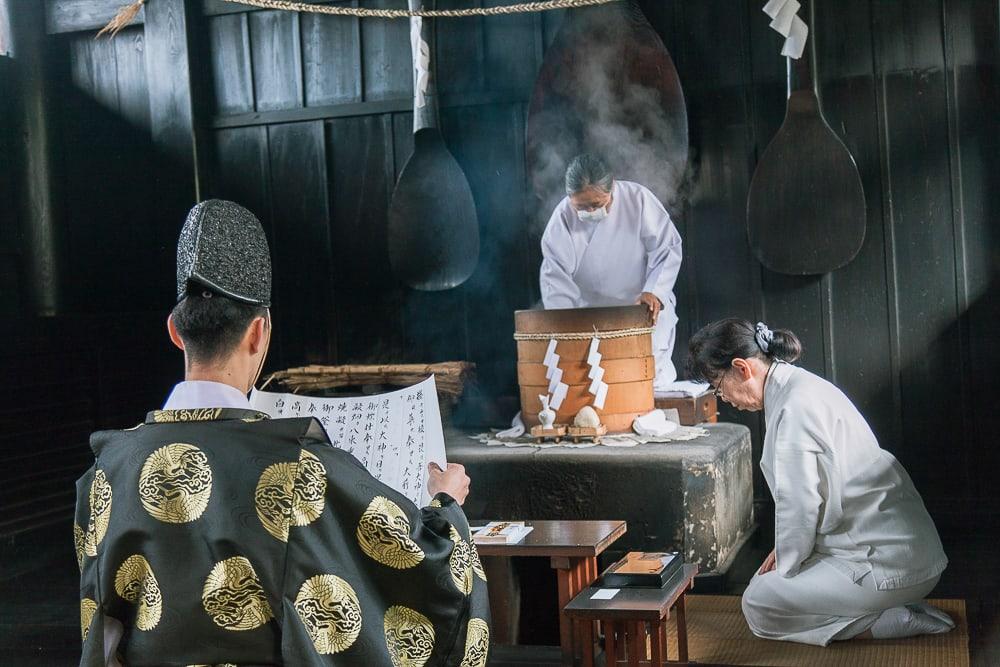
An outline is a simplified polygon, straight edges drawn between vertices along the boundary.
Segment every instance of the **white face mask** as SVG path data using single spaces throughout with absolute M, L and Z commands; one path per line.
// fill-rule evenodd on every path
M 581 221 L 595 223 L 600 222 L 606 218 L 608 214 L 606 207 L 602 207 L 591 211 L 578 210 L 577 214 Z

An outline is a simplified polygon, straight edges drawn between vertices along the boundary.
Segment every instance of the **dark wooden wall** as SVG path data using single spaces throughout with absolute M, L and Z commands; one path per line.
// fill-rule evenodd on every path
M 473 360 L 479 367 L 478 398 L 467 418 L 494 421 L 509 416 L 515 390 L 512 311 L 537 302 L 538 234 L 526 189 L 524 158 L 525 113 L 535 73 L 562 16 L 558 13 L 437 22 L 437 55 L 443 134 L 470 181 L 480 219 L 483 253 L 471 281 L 451 292 L 419 293 L 402 286 L 387 270 L 386 211 L 396 177 L 412 147 L 408 24 L 252 10 L 213 0 L 158 0 L 147 5 L 138 23 L 112 41 L 92 39 L 119 1 L 45 0 L 50 76 L 60 92 L 51 109 L 60 140 L 52 178 L 61 208 L 62 310 L 126 323 L 137 310 L 162 319 L 173 303 L 173 247 L 185 210 L 197 195 L 233 198 L 255 211 L 266 225 L 274 258 L 276 334 L 271 369 L 312 362 Z M 678 363 L 691 332 L 712 319 L 738 314 L 797 331 L 807 348 L 801 364 L 836 381 L 858 404 L 883 442 L 906 465 L 937 517 L 955 521 L 1000 506 L 989 476 L 1000 458 L 992 444 L 989 416 L 1000 393 L 993 331 L 998 319 L 997 293 L 1000 133 L 998 126 L 1000 9 L 996 0 L 842 0 L 817 7 L 818 68 L 827 116 L 858 162 L 868 202 L 868 237 L 856 261 L 828 277 L 792 278 L 765 271 L 750 255 L 745 233 L 745 200 L 755 163 L 784 117 L 785 62 L 758 0 L 686 3 L 649 0 L 640 3 L 673 56 L 687 96 L 694 170 L 691 192 L 675 221 L 685 239 L 685 262 L 677 289 L 679 302 Z M 156 401 L 180 362 L 164 349 L 155 373 L 107 378 Z M 760 418 L 726 411 L 723 417 L 750 425 L 760 446 Z M 363 0 L 363 6 L 401 6 L 392 0 Z M 438 6 L 467 6 L 459 0 L 439 0 Z M 768 497 L 758 476 L 758 498 Z
M 0 157 L 0 189 L 0 209 L 8 213 L 0 217 L 0 316 L 18 312 L 21 306 L 20 296 L 21 288 L 18 282 L 20 277 L 19 264 L 20 260 L 18 230 L 19 217 L 14 213 L 16 210 L 15 199 L 17 171 L 15 162 L 12 158 L 15 141 L 15 119 L 14 96 L 9 94 L 0 94 Z M 14 84 L 14 70 L 11 58 L 0 53 L 0 91 L 12 91 Z

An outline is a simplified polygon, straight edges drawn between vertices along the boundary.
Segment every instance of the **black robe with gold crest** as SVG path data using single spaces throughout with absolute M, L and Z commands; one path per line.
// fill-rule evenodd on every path
M 96 463 L 78 482 L 75 540 L 81 571 L 82 666 L 104 665 L 106 616 L 121 622 L 126 630 L 117 651 L 125 665 L 286 665 L 300 667 L 335 665 L 485 665 L 489 642 L 489 613 L 484 574 L 462 509 L 447 494 L 440 494 L 423 510 L 376 479 L 349 454 L 331 446 L 320 424 L 312 419 L 268 419 L 260 412 L 235 409 L 153 411 L 144 424 L 127 431 L 100 431 L 91 437 Z

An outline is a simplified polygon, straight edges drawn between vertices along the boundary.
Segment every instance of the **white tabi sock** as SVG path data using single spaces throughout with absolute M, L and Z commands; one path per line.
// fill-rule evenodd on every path
M 883 639 L 902 638 L 928 634 L 936 634 L 946 632 L 954 626 L 949 617 L 947 623 L 937 615 L 931 615 L 923 612 L 917 604 L 906 607 L 895 607 L 884 611 L 870 628 L 872 635 L 875 639 Z M 934 611 L 944 614 L 938 610 Z
M 906 606 L 913 612 L 927 615 L 936 619 L 947 626 L 947 629 L 954 629 L 955 623 L 951 617 L 944 611 L 927 603 L 922 602 Z M 948 630 L 942 630 L 939 632 L 944 632 Z

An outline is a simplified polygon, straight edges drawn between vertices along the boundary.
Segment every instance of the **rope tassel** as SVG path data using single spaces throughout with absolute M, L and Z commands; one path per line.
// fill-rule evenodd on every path
M 113 38 L 123 29 L 132 23 L 132 22 L 141 10 L 147 0 L 137 0 L 131 4 L 123 6 L 109 23 L 97 33 L 96 37 L 100 37 L 105 34 L 109 34 Z

